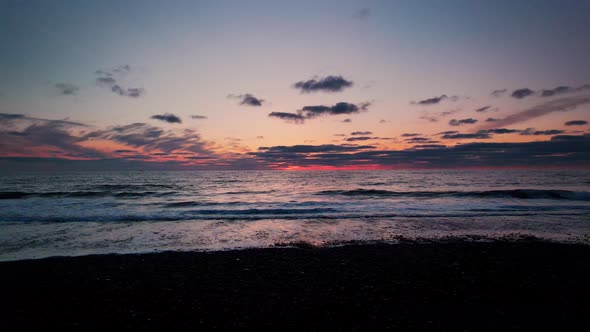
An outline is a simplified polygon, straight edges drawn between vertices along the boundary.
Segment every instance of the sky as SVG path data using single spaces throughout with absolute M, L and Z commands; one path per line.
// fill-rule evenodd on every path
M 222 1 L 34 1 L 0 0 L 0 170 L 73 170 L 282 169 L 373 169 L 538 167 L 590 167 L 590 53 L 590 2 L 582 0 L 488 1 Z

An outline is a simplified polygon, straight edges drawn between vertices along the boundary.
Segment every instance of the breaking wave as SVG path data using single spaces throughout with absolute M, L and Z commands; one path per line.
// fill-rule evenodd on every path
M 553 199 L 590 201 L 590 192 L 580 192 L 564 190 L 548 190 L 526 189 L 502 190 L 478 191 L 397 191 L 366 189 L 356 189 L 352 190 L 331 190 L 321 191 L 316 194 L 321 195 L 335 195 L 369 197 L 399 197 L 422 198 L 462 197 L 469 198 L 504 198 L 527 199 Z

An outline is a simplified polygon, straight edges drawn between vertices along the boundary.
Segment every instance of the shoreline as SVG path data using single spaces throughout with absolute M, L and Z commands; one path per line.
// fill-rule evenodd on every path
M 2 312 L 3 326 L 26 327 L 54 327 L 78 330 L 115 327 L 142 330 L 175 330 L 191 328 L 232 330 L 250 328 L 325 330 L 380 330 L 394 328 L 406 330 L 562 330 L 590 323 L 590 308 L 586 305 L 590 294 L 590 262 L 590 245 L 552 242 L 527 238 L 510 241 L 468 241 L 453 239 L 425 242 L 411 241 L 394 244 L 370 243 L 325 247 L 300 246 L 296 249 L 284 247 L 222 251 L 97 255 L 0 262 L 0 289 L 7 307 Z

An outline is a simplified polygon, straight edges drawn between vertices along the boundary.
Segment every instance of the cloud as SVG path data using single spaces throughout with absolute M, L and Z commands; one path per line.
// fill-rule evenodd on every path
M 110 91 L 118 95 L 123 96 L 134 98 L 138 98 L 142 96 L 146 91 L 142 88 L 126 88 L 122 86 L 118 81 L 127 74 L 131 72 L 131 67 L 128 65 L 124 65 L 110 69 L 104 69 L 95 71 L 97 85 L 110 89 Z
M 446 95 L 440 95 L 442 96 L 430 98 L 418 101 L 419 102 L 411 102 L 411 104 L 416 104 L 425 106 L 438 104 L 444 100 L 448 99 L 452 101 L 456 101 L 458 98 L 457 96 L 453 96 L 449 97 Z
M 116 80 L 113 78 L 109 76 L 110 77 L 100 77 L 96 78 L 96 82 L 100 85 L 106 85 L 111 86 L 116 84 Z
M 492 117 L 488 118 L 484 121 L 487 122 L 495 122 L 499 120 L 500 119 L 494 118 L 490 118 Z
M 421 142 L 427 142 L 432 140 L 430 138 L 420 137 L 412 137 L 410 138 L 405 139 L 406 142 L 414 143 Z
M 78 144 L 80 140 L 75 134 L 89 127 L 85 124 L 64 120 L 52 120 L 29 117 L 22 114 L 0 114 L 0 154 L 5 156 L 10 155 L 14 156 L 29 155 L 61 155 L 69 157 L 88 158 L 104 157 L 104 154 L 94 149 L 84 147 Z
M 63 83 L 56 83 L 54 86 L 59 90 L 60 94 L 65 95 L 75 95 L 78 93 L 79 89 L 79 87 L 71 84 Z
M 482 107 L 475 110 L 475 112 L 485 112 L 491 108 L 491 106 L 484 106 L 486 107 Z
M 375 146 L 365 145 L 353 145 L 347 144 L 341 145 L 327 144 L 322 145 L 304 145 L 284 146 L 262 147 L 258 148 L 259 152 L 255 152 L 252 154 L 264 154 L 287 153 L 309 153 L 332 152 L 353 152 L 362 150 L 373 149 L 375 148 Z
M 494 97 L 500 97 L 504 95 L 507 91 L 507 89 L 500 89 L 492 91 L 491 95 Z
M 568 121 L 563 124 L 566 126 L 578 126 L 587 125 L 588 123 L 588 121 L 582 120 L 571 120 L 573 121 Z
M 422 134 L 414 133 L 405 133 L 400 136 L 405 137 L 414 137 L 419 136 Z
M 106 129 L 89 132 L 82 136 L 80 140 L 92 140 L 99 139 L 115 141 L 134 148 L 140 148 L 146 151 L 169 153 L 174 152 L 190 152 L 202 155 L 211 155 L 212 153 L 209 143 L 203 140 L 200 135 L 193 130 L 187 129 L 180 131 L 165 130 L 161 128 L 142 123 L 134 123 L 127 125 L 116 126 Z
M 220 161 L 213 156 L 201 155 L 192 155 L 186 159 L 203 161 L 202 167 L 206 169 L 259 169 L 263 168 L 279 169 L 289 167 L 335 167 L 404 168 L 414 169 L 433 168 L 510 167 L 531 167 L 531 165 L 542 167 L 590 167 L 590 134 L 576 135 L 559 135 L 545 141 L 511 143 L 473 142 L 446 147 L 442 144 L 432 144 L 418 145 L 402 150 L 378 150 L 373 146 L 341 145 L 306 145 L 262 147 L 256 151 L 240 155 L 238 159 Z M 194 165 L 186 165 L 186 161 L 179 162 L 175 160 L 158 162 L 132 159 L 68 160 L 56 158 L 29 158 L 0 156 L 0 170 L 45 170 L 49 169 L 72 170 L 131 170 L 146 169 L 151 170 L 196 169 Z
M 360 20 L 366 20 L 371 16 L 371 12 L 370 8 L 364 8 L 360 9 L 355 12 L 352 17 L 355 19 Z
M 464 134 L 462 133 L 446 134 L 441 137 L 444 139 L 489 139 L 493 137 L 488 133 L 479 131 L 481 132 L 474 133 L 470 133 Z
M 511 97 L 518 99 L 522 99 L 529 96 L 534 94 L 535 93 L 533 90 L 526 88 L 521 88 L 523 89 L 518 89 L 513 91 L 511 95 Z
M 341 76 L 333 76 L 331 75 L 326 77 L 317 79 L 313 79 L 305 81 L 301 81 L 294 84 L 293 87 L 301 90 L 301 93 L 320 92 L 318 91 L 329 92 L 339 92 L 343 90 L 352 86 L 353 82 L 345 79 Z
M 418 144 L 420 145 L 415 145 L 411 148 L 414 149 L 433 149 L 446 148 L 446 145 L 438 144 Z
M 521 99 L 532 95 L 536 95 L 542 97 L 551 97 L 559 95 L 584 91 L 590 88 L 590 85 L 584 85 L 577 88 L 572 87 L 568 86 L 560 86 L 550 89 L 544 89 L 536 91 L 526 88 L 514 90 L 511 96 L 514 98 Z
M 444 132 L 440 132 L 435 135 L 440 135 L 453 134 L 458 133 L 458 131 L 442 131 Z
M 191 118 L 194 119 L 200 120 L 201 119 L 208 119 L 208 117 L 207 116 L 199 115 L 191 115 Z
M 369 140 L 378 139 L 378 137 L 358 136 L 356 137 L 351 137 L 346 139 L 346 141 L 352 142 L 357 141 L 364 141 Z
M 27 116 L 23 114 L 18 114 L 0 113 L 0 128 L 4 128 L 14 126 L 19 123 L 30 124 L 48 124 L 55 127 L 88 127 L 87 125 L 82 123 L 65 120 L 55 120 L 39 118 L 31 117 Z
M 464 124 L 473 124 L 478 122 L 478 120 L 471 118 L 465 118 L 467 119 L 463 119 L 457 120 L 458 119 L 453 119 L 449 121 L 449 125 L 454 126 L 460 126 Z
M 503 134 L 518 133 L 522 131 L 520 130 L 515 129 L 499 128 L 493 128 L 495 129 L 490 129 L 479 131 L 482 132 L 493 134 Z
M 437 122 L 441 119 L 448 116 L 460 111 L 457 109 L 454 110 L 446 111 L 435 113 L 429 113 L 427 112 L 421 116 L 420 115 L 420 119 L 426 120 L 430 122 Z
M 540 91 L 540 96 L 543 97 L 552 97 L 552 96 L 564 94 L 569 93 L 581 92 L 590 89 L 590 85 L 584 85 L 579 87 L 575 88 L 567 86 L 559 86 L 555 88 L 551 89 L 545 89 Z
M 116 84 L 111 87 L 111 91 L 121 96 L 124 96 L 136 98 L 140 97 L 144 92 L 144 89 L 140 88 L 128 88 L 126 89 L 117 84 Z
M 527 129 L 520 131 L 520 135 L 530 136 L 532 135 L 536 136 L 545 135 L 549 136 L 550 135 L 557 135 L 562 134 L 566 131 L 554 129 L 550 130 L 546 130 L 538 131 L 534 130 L 534 128 L 527 128 Z
M 341 121 L 343 123 L 351 123 L 352 121 L 352 119 L 348 118 Z
M 340 102 L 332 106 L 326 106 L 322 105 L 314 106 L 305 106 L 299 111 L 308 119 L 314 118 L 319 116 L 330 115 L 353 114 L 359 113 L 362 111 L 366 111 L 370 105 L 370 103 L 362 103 L 358 105 L 344 102 Z
M 320 146 L 307 146 L 300 148 L 284 146 L 280 147 L 268 147 L 251 154 L 262 163 L 275 167 L 300 166 L 298 167 L 325 166 L 343 167 L 348 166 L 373 166 L 401 168 L 448 168 L 475 167 L 518 167 L 535 165 L 542 166 L 590 166 L 590 134 L 577 136 L 554 136 L 548 141 L 544 141 L 517 143 L 504 143 L 476 142 L 447 147 L 441 144 L 431 144 L 419 145 L 403 150 L 389 150 L 361 149 L 340 151 Z M 485 134 L 480 134 L 476 137 L 458 137 L 454 139 L 474 138 L 479 139 L 486 139 Z
M 154 119 L 170 123 L 182 123 L 182 119 L 177 116 L 173 114 L 169 113 L 164 113 L 166 114 L 159 115 L 155 115 L 151 116 L 151 119 Z
M 288 122 L 292 122 L 298 124 L 300 124 L 304 122 L 305 118 L 303 115 L 295 113 L 279 112 L 273 112 L 268 115 L 268 116 L 278 118 L 284 120 Z
M 370 131 L 354 131 L 356 132 L 352 132 L 350 135 L 370 135 L 374 134 Z
M 546 89 L 541 91 L 541 96 L 544 97 L 550 97 L 556 95 L 572 92 L 577 91 L 574 88 L 566 86 L 560 86 L 553 89 Z
M 233 95 L 233 94 L 228 95 L 228 98 L 236 99 L 240 99 L 239 105 L 258 107 L 262 106 L 262 104 L 266 101 L 264 100 L 256 97 L 251 94 L 246 93 L 248 94 L 237 95 Z
M 332 106 L 326 106 L 322 105 L 314 106 L 305 106 L 300 110 L 295 113 L 277 112 L 273 112 L 268 115 L 271 117 L 276 117 L 290 122 L 299 123 L 297 124 L 304 123 L 304 121 L 322 116 L 349 114 L 355 114 L 367 110 L 370 105 L 368 102 L 359 104 L 358 105 L 344 102 L 340 102 Z
M 549 101 L 508 116 L 502 119 L 498 119 L 489 125 L 483 126 L 491 129 L 491 126 L 498 127 L 503 127 L 518 123 L 523 122 L 558 111 L 568 111 L 574 109 L 579 106 L 590 103 L 590 96 L 572 96 L 550 101 Z
M 250 156 L 227 149 L 229 145 L 217 146 L 205 140 L 194 130 L 186 128 L 182 129 L 167 130 L 144 123 L 135 123 L 99 129 L 80 123 L 67 120 L 53 120 L 29 117 L 22 114 L 10 114 L 0 113 L 0 158 L 27 158 L 49 169 L 57 167 L 65 159 L 93 159 L 95 163 L 66 163 L 58 169 L 69 169 L 66 165 L 86 165 L 89 169 L 114 167 L 114 169 L 128 169 L 125 165 L 129 166 L 128 162 L 110 162 L 113 158 L 145 162 L 143 169 L 152 169 L 151 165 L 158 163 L 158 169 L 181 169 L 197 165 L 201 168 L 212 169 L 232 168 L 239 169 L 243 167 L 256 169 L 265 168 Z M 198 160 L 205 160 L 206 156 L 208 161 L 206 165 Z M 117 148 L 109 151 L 109 147 Z M 132 167 L 140 167 L 139 163 Z M 110 140 L 109 144 L 102 143 Z M 98 145 L 101 149 L 93 148 Z

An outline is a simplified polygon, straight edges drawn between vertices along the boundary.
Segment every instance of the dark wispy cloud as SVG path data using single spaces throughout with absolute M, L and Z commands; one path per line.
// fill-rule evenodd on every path
M 297 82 L 292 86 L 297 89 L 300 89 L 302 93 L 319 92 L 321 91 L 326 92 L 339 92 L 354 85 L 353 82 L 348 80 L 341 76 L 333 76 L 331 75 L 323 78 L 315 78 L 310 80 Z
M 363 136 L 370 135 L 374 134 L 370 131 L 357 131 L 353 132 L 349 135 L 361 135 Z
M 490 129 L 483 129 L 478 131 L 474 133 L 460 133 L 456 131 L 449 131 L 440 133 L 437 135 L 442 135 L 441 138 L 446 139 L 489 139 L 493 138 L 493 135 L 514 134 L 541 136 L 542 135 L 549 136 L 562 134 L 565 132 L 562 130 L 546 130 L 538 131 L 533 128 L 529 128 L 522 130 L 518 129 L 502 128 L 492 128 Z
M 489 110 L 491 110 L 489 109 L 493 106 L 485 106 L 480 108 L 479 108 L 474 111 L 477 112 L 485 112 Z
M 559 135 L 564 133 L 566 131 L 562 130 L 553 129 L 549 130 L 542 130 L 538 131 L 533 128 L 527 128 L 527 129 L 520 131 L 520 135 L 531 136 L 542 136 Z
M 431 113 L 427 112 L 420 116 L 420 119 L 425 120 L 431 122 L 437 122 L 443 118 L 447 117 L 459 111 L 458 109 L 454 109 L 456 110 L 442 111 L 444 112 Z
M 517 129 L 499 128 L 494 128 L 492 129 L 482 130 L 478 132 L 482 132 L 492 134 L 504 134 L 519 133 L 522 131 Z
M 65 95 L 75 95 L 79 92 L 79 87 L 75 85 L 64 83 L 57 83 L 53 86 L 58 89 L 60 94 Z
M 405 150 L 386 150 L 364 149 L 339 151 L 335 149 L 320 146 L 268 147 L 251 154 L 260 161 L 273 167 L 298 166 L 302 167 L 311 166 L 351 166 L 374 165 L 415 168 L 464 167 L 496 167 L 541 165 L 546 166 L 590 166 L 590 134 L 576 136 L 555 136 L 546 141 L 519 143 L 504 143 L 476 142 L 447 147 L 442 144 L 427 144 L 422 146 L 418 145 Z M 484 134 L 463 134 L 471 137 L 457 137 L 454 139 L 482 139 L 489 138 Z
M 493 137 L 489 134 L 490 133 L 479 131 L 481 132 L 473 133 L 451 133 L 445 134 L 441 137 L 444 139 L 489 139 Z
M 455 134 L 460 132 L 457 131 L 442 131 L 444 132 L 440 132 L 435 135 L 442 135 Z
M 547 97 L 551 97 L 560 95 L 564 94 L 580 92 L 590 89 L 590 85 L 582 85 L 584 86 L 576 87 L 564 86 L 560 86 L 553 88 L 543 89 L 535 91 L 528 88 L 525 88 L 514 90 L 511 95 L 513 98 L 522 99 L 531 96 Z
M 582 120 L 571 120 L 573 121 L 568 121 L 563 124 L 566 126 L 578 126 L 587 125 L 588 123 L 588 121 Z
M 494 97 L 500 97 L 504 95 L 507 91 L 507 89 L 499 89 L 492 91 L 491 95 Z
M 449 125 L 454 126 L 460 126 L 466 124 L 473 124 L 478 122 L 478 120 L 471 118 L 465 118 L 467 119 L 462 119 L 456 120 L 458 119 L 453 119 L 449 121 Z
M 490 118 L 492 117 L 488 118 L 484 121 L 487 122 L 495 122 L 499 120 L 500 119 L 494 118 Z
M 142 96 L 146 91 L 142 88 L 136 88 L 132 87 L 128 88 L 122 86 L 119 82 L 126 75 L 131 72 L 131 66 L 127 65 L 117 67 L 110 69 L 103 69 L 95 71 L 97 85 L 102 87 L 109 88 L 111 92 L 112 92 L 118 95 L 123 96 L 134 98 L 138 98 Z
M 199 115 L 191 115 L 191 118 L 194 119 L 200 120 L 203 119 L 208 119 L 208 117 L 207 116 Z
M 359 141 L 364 141 L 378 139 L 378 137 L 362 136 L 357 136 L 355 137 L 351 137 L 346 139 L 346 141 L 350 142 Z
M 79 145 L 80 140 L 75 133 L 88 129 L 87 125 L 81 123 L 64 120 L 53 120 L 29 117 L 22 114 L 0 114 L 0 155 L 16 155 L 29 154 L 36 155 L 40 154 L 45 155 L 54 155 L 58 154 L 68 157 L 93 158 L 104 157 L 105 155 L 97 150 Z
M 14 127 L 18 127 L 20 125 L 30 125 L 47 124 L 54 127 L 88 127 L 88 125 L 78 122 L 71 121 L 67 120 L 56 120 L 30 117 L 24 114 L 20 114 L 0 113 L 0 128 Z
M 424 106 L 434 105 L 438 104 L 444 100 L 457 101 L 459 97 L 457 96 L 452 96 L 442 95 L 438 97 L 434 97 L 422 100 L 416 102 L 414 101 L 410 103 Z
M 332 106 L 326 106 L 322 105 L 314 106 L 305 106 L 301 109 L 301 113 L 308 119 L 326 115 L 331 115 L 354 114 L 368 110 L 370 103 L 353 104 L 345 102 L 340 102 Z
M 523 122 L 558 111 L 569 111 L 579 106 L 590 103 L 590 96 L 570 96 L 568 97 L 564 97 L 560 99 L 549 101 L 508 116 L 502 119 L 498 119 L 494 122 L 483 126 L 489 128 L 493 128 L 490 126 L 499 127 L 503 127 L 518 123 Z
M 133 124 L 117 126 L 102 130 L 98 130 L 86 133 L 79 139 L 86 140 L 102 139 L 115 141 L 131 147 L 143 149 L 145 151 L 159 151 L 164 153 L 179 152 L 190 152 L 202 155 L 212 155 L 210 144 L 202 139 L 200 135 L 193 130 L 189 129 L 178 131 L 165 130 L 161 128 L 142 123 L 133 123 Z
M 165 114 L 151 116 L 151 119 L 154 119 L 170 123 L 182 123 L 182 122 L 181 118 L 173 114 L 169 113 L 165 113 Z
M 405 137 L 414 137 L 419 136 L 422 134 L 414 133 L 404 133 L 400 136 Z
M 355 12 L 352 17 L 355 19 L 360 20 L 366 20 L 371 16 L 371 12 L 370 8 L 364 8 L 360 9 Z
M 343 123 L 351 123 L 352 121 L 352 119 L 348 118 L 341 121 Z
M 376 146 L 366 145 L 357 145 L 345 144 L 341 145 L 327 144 L 322 145 L 304 145 L 284 146 L 262 147 L 258 148 L 259 152 L 255 152 L 252 154 L 256 154 L 260 153 L 264 154 L 285 153 L 295 153 L 299 154 L 304 153 L 312 153 L 335 152 L 352 152 L 370 149 L 374 149 Z
M 561 94 L 568 93 L 576 91 L 574 88 L 566 86 L 561 86 L 551 89 L 546 89 L 541 91 L 541 96 L 544 97 L 548 97 Z
M 419 145 L 415 145 L 410 149 L 431 149 L 446 148 L 446 145 L 440 144 L 417 144 Z
M 511 95 L 511 97 L 518 99 L 522 99 L 532 95 L 535 93 L 534 91 L 528 88 L 523 88 L 515 90 L 514 90 Z
M 305 120 L 312 119 L 323 116 L 335 115 L 354 114 L 367 110 L 371 103 L 365 102 L 367 103 L 353 104 L 344 102 L 340 102 L 332 106 L 316 105 L 318 106 L 305 106 L 296 113 L 276 112 L 269 113 L 269 116 L 278 118 L 295 123 L 303 123 Z
M 405 139 L 406 144 L 407 143 L 413 144 L 418 143 L 423 144 L 428 143 L 430 144 L 435 143 L 439 143 L 439 141 L 424 137 L 413 137 Z
M 247 93 L 247 94 L 236 95 L 232 94 L 228 95 L 228 98 L 234 99 L 238 99 L 239 101 L 239 105 L 248 106 L 260 107 L 266 101 L 264 100 L 256 97 L 251 94 Z
M 299 124 L 304 122 L 305 118 L 303 115 L 295 113 L 281 112 L 272 112 L 267 116 L 277 118 L 290 122 L 294 123 Z

